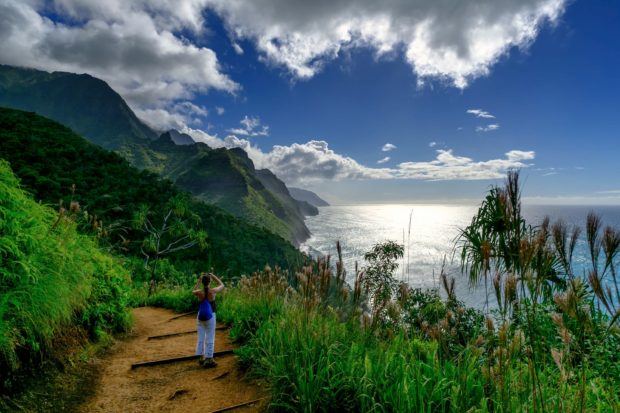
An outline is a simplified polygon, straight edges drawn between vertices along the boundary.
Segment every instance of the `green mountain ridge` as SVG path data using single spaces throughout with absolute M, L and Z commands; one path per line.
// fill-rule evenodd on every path
M 65 72 L 47 72 L 31 69 L 0 65 L 0 105 L 17 109 L 34 112 L 64 124 L 103 148 L 115 150 L 129 158 L 133 165 L 142 168 L 150 168 L 153 155 L 139 146 L 149 142 L 157 137 L 157 133 L 140 121 L 119 94 L 112 89 L 106 82 L 86 74 L 76 74 Z
M 158 173 L 172 181 L 201 199 L 219 206 L 255 225 L 264 227 L 298 245 L 309 236 L 300 207 L 309 215 L 312 211 L 298 204 L 288 193 L 272 194 L 260 180 L 252 163 L 242 149 L 212 149 L 203 143 L 194 143 L 190 136 L 172 130 L 159 136 L 156 132 L 140 121 L 118 93 L 103 81 L 86 74 L 79 75 L 65 72 L 47 72 L 30 69 L 0 65 L 0 106 L 35 112 L 65 125 L 95 144 L 118 153 L 136 167 Z
M 105 226 L 115 224 L 117 229 L 121 229 L 113 240 L 129 240 L 128 251 L 139 257 L 139 246 L 140 234 L 130 228 L 133 216 L 143 205 L 156 212 L 162 212 L 169 199 L 185 194 L 167 180 L 145 170 L 138 170 L 117 154 L 103 149 L 87 141 L 64 126 L 33 113 L 10 109 L 0 108 L 0 157 L 8 161 L 24 188 L 31 192 L 36 200 L 56 206 L 61 199 L 66 207 L 74 199 L 93 216 L 97 216 Z M 222 274 L 236 275 L 253 272 L 267 264 L 285 267 L 298 265 L 303 259 L 302 254 L 283 238 L 264 229 L 241 220 L 218 207 L 190 198 L 191 209 L 201 218 L 201 224 L 208 234 L 206 251 L 192 250 L 178 256 L 193 270 L 212 267 Z M 75 184 L 75 194 L 71 193 Z
M 202 143 L 186 145 L 176 145 L 173 141 L 170 133 L 165 133 L 157 140 L 151 143 L 150 148 L 159 153 L 165 153 L 166 159 L 161 162 L 160 174 L 174 182 L 177 186 L 190 192 L 199 198 L 219 206 L 236 215 L 245 217 L 250 223 L 267 228 L 296 244 L 303 242 L 310 234 L 304 223 L 304 216 L 297 201 L 291 197 L 284 183 L 268 170 L 256 170 L 253 163 L 245 151 L 239 148 L 226 149 L 222 148 L 213 149 Z

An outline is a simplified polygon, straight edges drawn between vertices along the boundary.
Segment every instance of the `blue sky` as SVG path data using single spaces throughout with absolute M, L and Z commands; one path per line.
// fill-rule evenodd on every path
M 508 167 L 521 166 L 528 202 L 555 203 L 620 203 L 618 119 L 620 104 L 620 4 L 604 0 L 527 0 L 528 6 L 506 0 L 494 4 L 481 0 L 477 10 L 489 9 L 479 17 L 474 10 L 454 10 L 450 3 L 417 1 L 410 20 L 401 23 L 398 15 L 410 11 L 398 2 L 387 2 L 386 10 L 360 6 L 360 11 L 321 3 L 317 8 L 300 1 L 284 9 L 278 1 L 262 0 L 258 10 L 253 2 L 183 1 L 184 7 L 152 9 L 137 1 L 106 6 L 68 1 L 39 6 L 0 5 L 18 17 L 0 20 L 0 29 L 19 23 L 19 19 L 32 19 L 26 40 L 7 34 L 0 53 L 2 63 L 29 65 L 42 69 L 88 72 L 106 80 L 125 97 L 139 116 L 158 128 L 176 127 L 215 146 L 244 146 L 259 167 L 269 167 L 289 184 L 310 188 L 335 202 L 460 202 L 477 199 Z M 406 31 L 419 15 L 435 19 L 427 43 L 409 43 L 417 34 Z M 110 60 L 91 55 L 94 44 L 76 42 L 77 35 L 94 41 L 103 37 L 110 46 Z M 459 58 L 447 64 L 425 46 L 454 51 Z M 470 25 L 477 19 L 488 19 L 485 27 L 499 27 L 498 32 L 477 34 Z M 133 35 L 140 41 L 130 43 L 143 49 L 119 52 Z M 43 49 L 41 32 L 56 40 Z M 18 48 L 30 48 L 32 57 L 17 55 Z M 516 23 L 524 15 L 536 23 Z M 390 151 L 381 150 L 388 142 L 396 147 Z M 343 21 L 350 30 L 341 38 Z M 379 29 L 387 20 L 390 30 Z

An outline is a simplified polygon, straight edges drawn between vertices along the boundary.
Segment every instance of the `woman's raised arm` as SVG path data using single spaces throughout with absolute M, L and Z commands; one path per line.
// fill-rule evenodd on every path
M 192 294 L 195 295 L 201 299 L 204 294 L 204 290 L 200 287 L 201 279 L 202 281 L 202 276 L 199 276 L 196 283 L 192 289 Z
M 221 292 L 224 288 L 224 284 L 219 277 L 218 278 L 215 274 L 211 274 L 212 278 L 216 280 L 217 281 L 219 285 L 213 288 L 211 288 L 212 291 L 216 293 Z

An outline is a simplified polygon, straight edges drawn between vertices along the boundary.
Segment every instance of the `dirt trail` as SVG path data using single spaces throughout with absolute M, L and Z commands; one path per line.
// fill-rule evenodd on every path
M 139 362 L 190 355 L 195 352 L 196 334 L 185 335 L 155 340 L 146 340 L 150 336 L 187 331 L 195 328 L 195 317 L 188 316 L 169 321 L 175 314 L 168 310 L 147 307 L 134 310 L 135 323 L 133 333 L 126 339 L 119 341 L 107 356 L 103 357 L 98 364 L 101 371 L 97 384 L 95 395 L 82 406 L 80 412 L 210 412 L 266 396 L 267 392 L 256 384 L 248 381 L 238 367 L 236 357 L 232 354 L 216 357 L 218 367 L 207 369 L 199 366 L 196 360 L 132 369 L 131 364 Z M 227 330 L 216 330 L 215 352 L 232 348 Z M 264 400 L 253 405 L 237 408 L 232 411 L 247 412 L 263 411 L 266 404 Z

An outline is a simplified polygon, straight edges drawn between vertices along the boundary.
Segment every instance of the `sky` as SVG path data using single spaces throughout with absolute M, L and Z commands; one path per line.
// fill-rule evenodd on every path
M 106 81 L 122 95 L 139 117 L 157 130 L 177 129 L 214 147 L 244 147 L 258 168 L 269 168 L 289 185 L 311 189 L 333 203 L 478 202 L 490 185 L 499 184 L 508 169 L 521 169 L 526 203 L 620 204 L 619 162 L 620 73 L 620 2 L 605 0 L 473 0 L 461 3 L 450 0 L 315 0 L 53 0 L 0 0 L 0 63 L 31 67 L 43 70 L 89 73 Z

